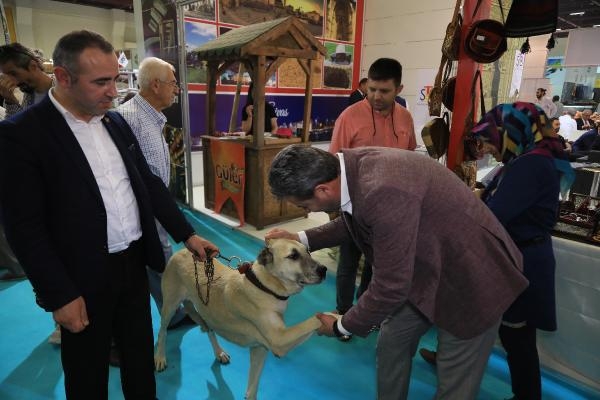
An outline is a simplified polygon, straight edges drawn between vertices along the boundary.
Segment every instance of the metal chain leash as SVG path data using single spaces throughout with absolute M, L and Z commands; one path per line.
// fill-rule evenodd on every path
M 194 264 L 195 276 L 195 281 L 197 293 L 200 299 L 204 305 L 208 305 L 210 297 L 210 288 L 214 280 L 214 264 L 213 262 L 214 258 L 219 258 L 223 259 L 227 261 L 227 266 L 232 269 L 237 269 L 244 264 L 245 264 L 239 256 L 233 256 L 228 258 L 218 253 L 214 256 L 209 256 L 207 251 L 206 261 L 204 261 L 204 269 L 205 275 L 207 279 L 206 286 L 206 298 L 203 297 L 200 290 L 200 284 L 198 274 L 198 270 L 197 261 L 193 259 Z M 238 263 L 236 268 L 232 267 L 231 264 L 236 259 Z

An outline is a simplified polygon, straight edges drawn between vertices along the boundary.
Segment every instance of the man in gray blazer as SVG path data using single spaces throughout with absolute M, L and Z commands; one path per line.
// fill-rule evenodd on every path
M 409 151 L 375 147 L 346 149 L 334 155 L 315 148 L 295 145 L 284 149 L 273 160 L 269 174 L 269 183 L 273 194 L 309 211 L 341 211 L 340 217 L 324 225 L 295 234 L 278 229 L 268 232 L 266 238 L 285 237 L 301 241 L 312 251 L 353 240 L 373 265 L 373 277 L 368 289 L 343 317 L 332 314 L 316 314 L 322 323 L 319 333 L 329 336 L 358 335 L 363 337 L 379 327 L 377 350 L 377 399 L 407 399 L 412 358 L 415 354 L 420 337 L 434 324 L 438 331 L 438 385 L 436 399 L 475 399 L 497 331 L 502 314 L 528 284 L 522 273 L 522 262 L 520 252 L 502 226 L 484 204 L 449 170 L 437 162 Z

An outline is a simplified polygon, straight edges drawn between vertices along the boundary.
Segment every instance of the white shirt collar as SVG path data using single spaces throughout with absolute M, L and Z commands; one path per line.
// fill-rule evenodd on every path
M 342 212 L 347 212 L 352 215 L 352 205 L 349 193 L 346 174 L 345 164 L 343 154 L 342 152 L 339 153 L 337 153 L 340 163 L 340 174 L 341 196 L 341 203 L 340 207 Z
M 60 113 L 62 114 L 66 121 L 81 122 L 88 123 L 84 121 L 78 118 L 72 113 L 59 103 L 57 99 L 54 97 L 53 92 L 54 88 L 51 88 L 48 93 L 49 97 L 51 101 Z M 100 122 L 104 115 L 99 116 L 95 116 L 88 122 L 91 123 L 96 123 Z

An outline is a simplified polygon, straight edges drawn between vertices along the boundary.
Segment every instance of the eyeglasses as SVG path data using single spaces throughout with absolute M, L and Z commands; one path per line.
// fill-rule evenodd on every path
M 176 80 L 172 81 L 163 81 L 159 79 L 158 81 L 161 83 L 163 83 L 171 86 L 177 89 L 180 89 L 180 85 L 179 84 Z

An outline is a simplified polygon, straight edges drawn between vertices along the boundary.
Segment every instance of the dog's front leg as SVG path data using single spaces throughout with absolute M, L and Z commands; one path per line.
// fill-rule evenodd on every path
M 321 322 L 316 317 L 312 317 L 300 323 L 291 327 L 287 327 L 282 323 L 281 329 L 276 329 L 271 332 L 268 338 L 272 352 L 279 357 L 283 357 L 292 349 L 306 340 L 321 326 Z
M 265 347 L 261 346 L 250 347 L 250 367 L 249 372 L 248 383 L 245 398 L 247 400 L 256 400 L 257 396 L 258 387 L 258 383 L 262 372 L 268 351 Z

